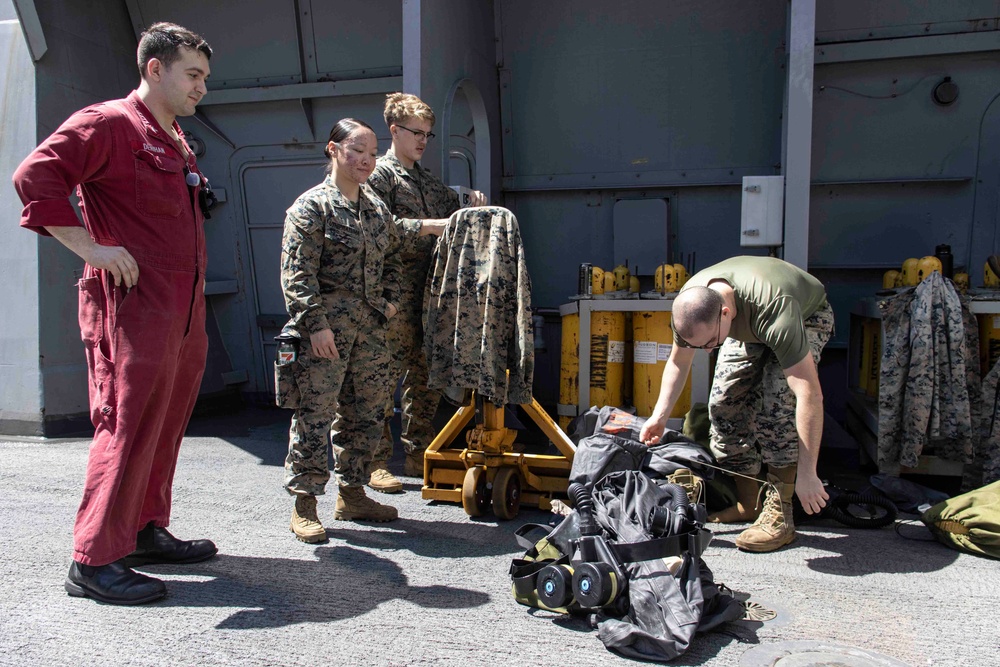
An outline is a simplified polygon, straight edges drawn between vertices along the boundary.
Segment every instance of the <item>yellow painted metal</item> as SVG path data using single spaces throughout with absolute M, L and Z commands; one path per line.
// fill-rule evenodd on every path
M 620 291 L 628 290 L 630 282 L 631 274 L 629 268 L 624 265 L 618 265 L 613 269 L 614 279 L 614 289 Z
M 604 285 L 605 285 L 604 270 L 599 267 L 594 266 L 592 269 L 592 293 L 596 295 L 603 294 L 605 290 Z
M 963 294 L 967 293 L 970 286 L 970 277 L 968 273 L 964 272 L 959 272 L 954 275 L 954 283 L 957 289 Z
M 900 272 L 896 270 L 889 270 L 884 273 L 882 284 L 883 289 L 889 289 L 900 286 L 901 284 L 902 277 Z
M 640 311 L 633 314 L 634 366 L 633 403 L 639 416 L 649 417 L 659 395 L 663 372 L 673 341 L 672 331 L 670 325 L 671 312 L 654 312 Z M 691 379 L 690 374 L 676 403 L 669 417 L 683 418 L 691 408 Z
M 629 284 L 629 292 L 638 294 L 640 291 L 640 279 L 636 276 L 631 276 Z
M 981 375 L 985 376 L 1000 360 L 1000 314 L 981 314 L 977 316 L 979 320 Z
M 1000 276 L 994 273 L 987 262 L 984 265 L 984 287 L 995 289 L 1000 289 Z
M 579 397 L 579 314 L 574 313 L 562 316 L 562 331 L 559 403 L 565 405 L 577 405 Z M 566 429 L 573 417 L 561 415 L 559 421 L 561 428 Z
M 677 276 L 675 267 L 671 264 L 663 264 L 657 268 L 654 277 L 654 289 L 658 292 L 664 293 L 677 291 Z
M 679 263 L 675 263 L 673 266 L 675 271 L 675 285 L 678 290 L 683 287 L 689 278 L 690 277 L 685 266 Z
M 924 256 L 917 261 L 917 281 L 918 283 L 927 278 L 933 272 L 942 273 L 942 264 L 939 258 L 935 256 Z
M 918 260 L 915 258 L 907 258 L 902 265 L 902 286 L 912 286 L 917 285 L 919 281 L 917 275 L 917 266 Z
M 565 494 L 576 447 L 534 399 L 520 406 L 554 444 L 559 454 L 536 454 L 514 451 L 517 431 L 505 428 L 503 407 L 497 407 L 488 401 L 481 401 L 479 407 L 481 420 L 466 436 L 466 447 L 461 449 L 449 447 L 475 414 L 477 401 L 474 395 L 468 405 L 461 407 L 433 441 L 425 453 L 425 478 L 421 496 L 425 499 L 462 503 L 467 469 L 480 467 L 487 483 L 492 484 L 501 469 L 514 469 L 521 483 L 521 505 L 536 505 L 542 509 L 550 509 L 553 496 Z
M 605 271 L 603 275 L 603 289 L 604 293 L 614 292 L 617 289 L 616 284 L 616 279 L 615 274 L 611 271 Z

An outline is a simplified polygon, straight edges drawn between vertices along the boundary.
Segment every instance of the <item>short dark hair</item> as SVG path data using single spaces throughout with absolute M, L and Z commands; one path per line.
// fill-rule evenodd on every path
M 209 60 L 213 52 L 209 45 L 201 36 L 173 23 L 159 22 L 150 26 L 141 35 L 137 51 L 137 61 L 141 78 L 145 77 L 146 68 L 150 60 L 157 59 L 168 68 L 180 58 L 180 51 L 182 47 L 202 52 Z
M 716 291 L 704 286 L 693 286 L 682 291 L 674 301 L 672 316 L 675 330 L 683 338 L 687 340 L 697 327 L 713 322 L 721 315 L 721 310 L 724 305 L 723 297 Z
M 352 133 L 359 128 L 366 128 L 374 133 L 373 127 L 361 120 L 353 118 L 345 118 L 338 121 L 332 128 L 327 143 L 332 142 L 339 143 L 345 139 Z M 328 158 L 332 157 L 329 151 L 328 147 L 324 147 L 324 153 Z

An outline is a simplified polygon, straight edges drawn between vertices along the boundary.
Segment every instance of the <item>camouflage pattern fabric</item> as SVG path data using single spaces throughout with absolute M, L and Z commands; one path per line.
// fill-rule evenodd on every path
M 728 337 L 720 349 L 709 400 L 710 429 L 710 447 L 719 464 L 733 472 L 757 476 L 763 463 L 773 467 L 783 468 L 797 463 L 799 442 L 795 419 L 796 399 L 772 350 L 762 343 L 743 343 Z M 834 320 L 832 308 L 827 304 L 803 322 L 813 360 L 819 365 L 822 351 L 834 332 Z
M 285 484 L 290 493 L 322 494 L 329 477 L 327 455 L 331 426 L 335 429 L 333 448 L 338 484 L 357 487 L 369 481 L 367 468 L 381 434 L 383 408 L 391 391 L 386 337 L 388 303 L 399 303 L 399 234 L 385 205 L 367 186 L 362 186 L 357 212 L 329 178 L 305 193 L 287 210 L 282 243 L 281 282 L 290 319 L 285 329 L 301 338 L 295 378 L 300 398 L 291 425 Z M 330 328 L 340 356 L 336 361 L 313 356 L 309 335 Z
M 425 287 L 437 238 L 431 235 L 422 237 L 408 233 L 409 219 L 430 219 L 447 218 L 460 208 L 458 195 L 428 170 L 416 163 L 412 170 L 406 169 L 393 154 L 381 156 L 367 182 L 395 216 L 402 232 L 400 259 L 402 265 L 400 313 L 389 323 L 388 341 L 391 357 L 391 383 L 403 377 L 401 403 L 403 415 L 401 439 L 406 453 L 425 450 L 436 435 L 432 423 L 441 395 L 427 386 L 428 368 L 423 349 L 423 308 Z M 391 457 L 393 440 L 389 427 L 393 406 L 391 396 L 386 408 L 386 420 L 381 441 L 375 454 L 375 460 L 384 461 Z
M 980 380 L 978 354 L 978 324 L 968 305 L 968 299 L 957 292 L 952 284 L 935 272 L 918 285 L 879 303 L 882 314 L 883 341 L 879 390 L 878 467 L 894 473 L 899 466 L 914 467 L 926 447 L 933 447 L 934 454 L 942 458 L 970 463 L 976 458 L 980 438 L 982 385 Z
M 322 495 L 330 476 L 328 454 L 332 425 L 334 468 L 340 486 L 361 486 L 369 481 L 368 468 L 382 430 L 381 411 L 374 408 L 383 405 L 389 390 L 387 349 L 385 343 L 385 321 L 377 312 L 369 308 L 350 330 L 334 330 L 340 359 L 332 360 L 315 356 L 308 341 L 302 340 L 295 376 L 300 394 L 299 405 L 291 419 L 289 450 L 285 463 L 285 487 L 293 494 Z
M 425 350 L 429 364 L 429 387 L 442 391 L 449 387 L 473 389 L 497 406 L 507 403 L 529 403 L 532 397 L 533 363 L 533 333 L 531 315 L 531 286 L 517 220 L 509 210 L 499 207 L 478 207 L 461 210 L 452 215 L 447 228 L 435 250 L 431 273 L 428 280 L 424 318 Z
M 981 444 L 982 460 L 982 478 L 979 482 L 979 486 L 989 484 L 1000 480 L 1000 390 L 1000 361 L 998 361 L 988 373 L 983 381 L 982 389 L 984 410 L 982 423 L 983 427 Z

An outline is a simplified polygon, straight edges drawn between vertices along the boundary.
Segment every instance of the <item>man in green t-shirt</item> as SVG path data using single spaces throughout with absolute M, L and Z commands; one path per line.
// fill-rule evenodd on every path
M 816 368 L 822 351 L 833 332 L 833 315 L 823 285 L 810 274 L 784 261 L 769 257 L 741 256 L 726 260 L 692 275 L 673 303 L 671 324 L 675 341 L 665 367 L 658 401 L 639 436 L 647 445 L 659 442 L 672 409 L 688 377 L 696 349 L 720 349 L 709 403 L 711 449 L 718 462 L 735 476 L 738 504 L 710 517 L 714 521 L 734 523 L 756 520 L 735 541 L 740 549 L 758 552 L 774 551 L 795 539 L 791 502 L 795 492 L 807 513 L 818 513 L 829 499 L 815 471 L 823 428 L 823 398 Z M 762 464 L 767 464 L 767 493 L 761 510 L 756 508 Z

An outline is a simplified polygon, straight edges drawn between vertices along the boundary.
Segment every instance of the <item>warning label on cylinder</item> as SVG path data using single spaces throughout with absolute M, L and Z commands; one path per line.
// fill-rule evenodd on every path
M 634 341 L 634 363 L 653 364 L 657 363 L 657 350 L 658 344 L 654 341 Z
M 634 363 L 654 364 L 666 361 L 669 357 L 672 348 L 672 344 L 664 344 L 653 341 L 635 341 L 634 346 Z
M 608 363 L 624 363 L 625 357 L 625 345 L 624 341 L 609 340 L 608 343 Z

